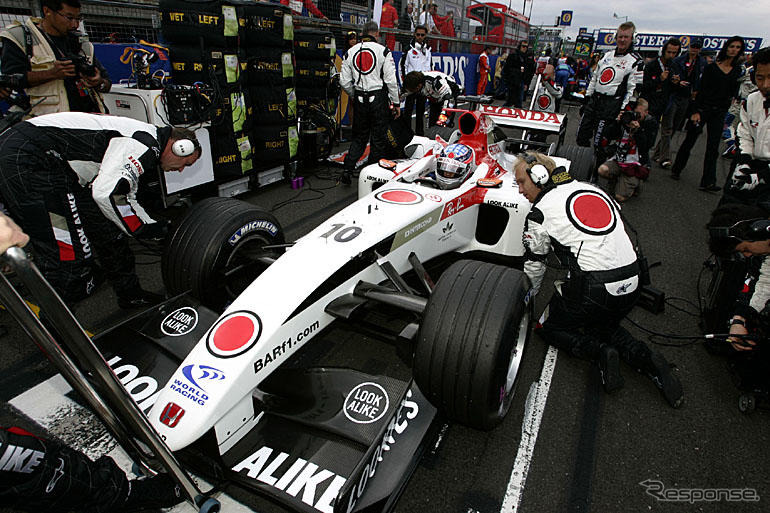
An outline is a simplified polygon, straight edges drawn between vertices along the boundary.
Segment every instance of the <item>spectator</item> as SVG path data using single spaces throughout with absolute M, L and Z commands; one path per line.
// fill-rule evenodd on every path
M 399 19 L 398 29 L 405 32 L 414 33 L 417 23 L 416 17 L 413 4 L 410 3 L 406 5 L 405 11 Z M 402 52 L 407 52 L 409 48 L 410 38 L 408 35 L 400 35 L 399 40 Z
M 302 0 L 302 4 L 304 7 L 311 15 L 321 19 L 327 19 L 327 17 L 321 12 L 313 1 L 314 0 Z M 281 5 L 291 6 L 295 5 L 291 3 L 290 0 L 280 0 Z M 296 15 L 302 15 L 302 12 L 294 11 L 292 8 L 292 12 Z
M 661 136 L 653 154 L 653 160 L 657 161 L 665 169 L 671 168 L 670 149 L 672 133 L 681 126 L 689 109 L 689 105 L 692 100 L 700 84 L 701 76 L 706 65 L 705 59 L 699 55 L 702 47 L 702 41 L 694 37 L 690 43 L 687 54 L 675 58 L 670 67 L 670 83 L 671 93 L 668 104 L 663 114 L 661 122 Z
M 110 91 L 111 83 L 105 69 L 95 57 L 93 44 L 80 40 L 81 34 L 76 31 L 83 20 L 80 0 L 42 0 L 43 19 L 28 18 L 24 23 L 14 23 L 0 34 L 2 42 L 1 74 L 24 74 L 25 90 L 33 106 L 39 102 L 31 111 L 30 116 L 66 111 L 102 113 L 107 112 L 101 93 Z
M 526 53 L 525 58 L 524 73 L 522 79 L 523 88 L 522 95 L 522 103 L 532 83 L 535 74 L 536 66 L 533 50 L 529 49 Z
M 567 58 L 563 56 L 558 62 L 555 68 L 555 82 L 559 84 L 563 91 L 567 90 L 569 79 L 571 76 L 575 75 L 575 71 L 573 67 L 569 65 Z
M 402 77 L 406 77 L 410 73 L 414 71 L 424 72 L 431 71 L 431 50 L 426 41 L 427 33 L 427 29 L 424 25 L 419 25 L 415 28 L 414 37 L 407 52 L 402 55 L 401 62 L 401 67 Z M 416 108 L 415 134 L 420 136 L 424 135 L 425 113 L 425 104 L 427 99 L 419 90 L 406 96 L 404 114 L 407 126 L 411 126 L 411 119 L 412 111 Z
M 503 77 L 503 71 L 505 63 L 509 54 L 509 50 L 506 49 L 503 54 L 499 56 L 496 62 L 494 76 L 494 94 L 496 99 L 505 99 L 507 96 L 507 89 L 505 81 Z
M 15 454 L 11 460 L 4 457 L 0 459 L 13 462 L 15 457 L 16 464 L 9 464 L 0 469 L 0 499 L 5 507 L 20 508 L 30 511 L 75 511 L 92 513 L 105 512 L 120 513 L 170 507 L 182 502 L 181 494 L 177 486 L 167 474 L 162 473 L 150 478 L 130 481 L 110 457 L 104 456 L 93 462 L 86 455 L 57 442 L 36 436 L 18 427 L 0 428 L 0 446 L 7 455 L 9 450 Z M 2 241 L 1 246 L 10 241 Z
M 340 179 L 341 183 L 349 185 L 355 169 L 371 138 L 369 162 L 377 162 L 387 148 L 386 134 L 388 123 L 392 118 L 400 115 L 398 89 L 395 66 L 391 52 L 376 41 L 380 35 L 378 25 L 374 22 L 367 22 L 364 26 L 361 42 L 351 48 L 344 54 L 341 71 L 340 84 L 355 105 L 356 113 L 353 126 L 351 146 L 344 160 L 344 169 Z M 371 61 L 356 58 L 363 50 L 372 57 Z
M 349 31 L 346 35 L 346 46 L 345 51 L 347 51 L 358 43 L 358 34 L 354 31 Z M 347 112 L 348 118 L 348 122 L 352 127 L 354 120 L 355 102 L 349 97 Z
M 655 119 L 656 124 L 660 123 L 662 115 L 669 103 L 672 79 L 670 75 L 670 69 L 674 59 L 678 57 L 681 47 L 681 42 L 676 38 L 670 38 L 662 47 L 659 58 L 647 64 L 644 69 L 643 80 L 640 97 L 646 99 L 649 104 L 649 114 Z M 657 137 L 657 131 L 654 136 Z
M 487 86 L 490 80 L 491 68 L 489 57 L 495 49 L 490 46 L 485 46 L 484 50 L 478 58 L 477 67 L 478 78 L 476 95 L 481 95 L 485 94 Z
M 541 74 L 544 72 L 545 68 L 551 61 L 551 55 L 552 51 L 550 47 L 547 47 L 538 58 L 536 64 L 536 73 Z
M 608 52 L 599 62 L 597 71 L 593 76 L 586 92 L 584 108 L 577 135 L 577 144 L 581 146 L 590 146 L 592 139 L 595 143 L 601 140 L 601 133 L 607 121 L 615 119 L 628 103 L 633 95 L 637 84 L 641 80 L 643 60 L 638 54 L 632 52 L 635 26 L 632 22 L 625 22 L 618 27 L 616 34 L 616 49 Z
M 725 149 L 722 153 L 722 157 L 730 158 L 734 157 L 737 149 L 735 133 L 738 125 L 741 107 L 748 96 L 758 90 L 752 79 L 753 69 L 750 63 L 743 65 L 742 73 L 739 79 L 738 95 L 732 102 L 725 120 L 726 128 L 724 134 L 726 145 Z
M 601 151 L 602 159 L 606 158 L 603 164 L 599 166 L 598 171 L 599 175 L 610 180 L 610 189 L 617 201 L 622 203 L 639 194 L 641 181 L 646 180 L 649 175 L 649 151 L 654 142 L 657 131 L 657 123 L 654 117 L 648 114 L 648 102 L 640 97 L 632 111 L 627 111 L 621 114 L 621 119 L 610 123 L 604 131 Z
M 153 219 L 138 199 L 162 171 L 181 171 L 199 158 L 202 152 L 193 132 L 181 128 L 159 127 L 124 117 L 68 112 L 39 116 L 15 125 L 0 135 L 0 186 L 8 210 L 30 236 L 38 267 L 63 299 L 71 304 L 91 295 L 105 275 L 111 282 L 121 308 L 145 307 L 161 301 L 164 297 L 143 290 L 140 286 L 127 236 L 148 240 L 164 240 L 167 230 L 167 221 Z M 97 257 L 102 265 L 95 264 Z
M 546 269 L 546 260 L 552 251 L 569 273 L 565 281 L 556 281 L 539 333 L 547 343 L 573 356 L 598 363 L 605 390 L 611 392 L 624 386 L 619 364 L 620 357 L 634 368 L 648 375 L 672 407 L 677 408 L 683 403 L 682 385 L 664 357 L 633 336 L 620 324 L 636 303 L 641 291 L 641 270 L 635 249 L 627 234 L 614 202 L 595 186 L 573 180 L 563 167 L 556 168 L 554 161 L 543 154 L 528 152 L 517 159 L 513 167 L 519 191 L 533 204 L 525 220 L 523 237 L 525 252 L 524 271 L 531 281 L 534 295 L 540 290 Z
M 433 3 L 428 4 L 426 3 L 423 11 L 420 15 L 418 22 L 427 28 L 429 34 L 441 34 L 437 25 L 437 19 L 441 18 L 437 15 L 438 9 L 437 4 Z M 437 40 L 433 39 L 428 39 L 427 42 L 432 49 L 438 50 Z
M 739 62 L 745 47 L 744 39 L 739 36 L 733 36 L 725 42 L 715 61 L 704 68 L 687 129 L 687 134 L 677 153 L 672 169 L 672 178 L 678 180 L 688 161 L 691 150 L 706 125 L 707 129 L 707 139 L 702 174 L 699 189 L 703 191 L 714 192 L 721 190 L 716 184 L 716 162 L 719 155 L 719 142 L 721 138 L 725 116 L 732 99 L 736 95 L 741 69 Z
M 750 94 L 742 104 L 739 115 L 740 121 L 737 129 L 739 154 L 737 160 L 737 165 L 726 188 L 723 202 L 733 201 L 759 205 L 766 209 L 770 208 L 770 119 L 767 107 L 770 101 L 770 48 L 766 47 L 758 51 L 753 58 L 753 78 L 758 90 Z
M 454 15 L 453 11 L 449 11 L 442 21 L 439 27 L 439 30 L 442 35 L 449 37 L 456 37 L 456 34 L 454 22 Z M 446 40 L 441 40 L 441 52 L 449 52 L 450 42 Z
M 526 69 L 526 54 L 528 47 L 528 41 L 521 41 L 516 50 L 511 51 L 506 60 L 503 70 L 503 75 L 508 91 L 508 96 L 504 106 L 514 106 L 518 108 L 522 107 L 523 100 L 524 80 Z
M 397 27 L 399 22 L 398 15 L 396 8 L 392 5 L 391 0 L 384 0 L 382 7 L 381 19 L 380 24 L 381 28 L 393 28 Z M 385 37 L 385 44 L 392 52 L 395 47 L 395 34 L 391 33 L 387 33 Z
M 451 99 L 455 99 L 461 92 L 461 88 L 453 78 L 441 72 L 436 71 L 422 72 L 413 71 L 405 76 L 404 83 L 404 87 L 410 95 L 420 91 L 423 96 L 427 97 L 430 103 L 429 120 L 428 127 L 436 126 L 440 115 L 447 101 Z

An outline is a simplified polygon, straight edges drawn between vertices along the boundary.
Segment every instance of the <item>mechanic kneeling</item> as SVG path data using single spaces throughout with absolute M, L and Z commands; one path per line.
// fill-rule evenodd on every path
M 91 295 L 101 280 L 102 272 L 93 261 L 98 255 L 104 275 L 111 281 L 121 308 L 141 307 L 159 302 L 163 297 L 141 289 L 135 271 L 134 258 L 125 235 L 157 240 L 165 238 L 166 223 L 154 220 L 137 200 L 137 194 L 149 181 L 158 179 L 157 169 L 181 171 L 199 158 L 201 149 L 192 131 L 168 127 L 161 128 L 128 118 L 71 112 L 43 115 L 18 124 L 0 135 L 0 188 L 10 214 L 30 237 L 36 263 L 51 284 L 66 302 L 71 303 Z
M 555 283 L 555 291 L 549 303 L 540 334 L 550 344 L 575 356 L 598 362 L 605 390 L 611 392 L 623 386 L 619 365 L 619 358 L 650 377 L 672 407 L 677 408 L 683 403 L 683 388 L 664 357 L 633 337 L 620 323 L 634 305 L 640 293 L 640 270 L 635 250 L 624 228 L 618 205 L 601 190 L 593 185 L 573 180 L 562 166 L 557 168 L 554 161 L 545 155 L 529 152 L 517 158 L 514 168 L 519 191 L 533 204 L 525 222 L 523 239 L 526 250 L 524 271 L 531 279 L 535 293 L 539 290 L 546 270 L 546 259 L 552 248 L 559 259 L 569 270 L 567 281 Z

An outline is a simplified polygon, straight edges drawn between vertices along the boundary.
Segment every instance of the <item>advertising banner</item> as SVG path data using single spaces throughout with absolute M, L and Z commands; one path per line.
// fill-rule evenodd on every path
M 682 48 L 688 48 L 692 38 L 700 38 L 703 42 L 703 51 L 713 52 L 718 51 L 730 36 L 705 35 L 668 33 L 638 33 L 635 35 L 634 46 L 637 51 L 659 50 L 662 47 L 666 40 L 672 37 L 679 39 L 682 43 Z M 615 46 L 615 31 L 599 31 L 596 48 L 603 51 L 611 49 Z M 762 38 L 754 37 L 744 37 L 746 44 L 746 52 L 753 53 L 761 48 Z
M 563 10 L 561 13 L 559 20 L 559 25 L 562 26 L 570 26 L 571 24 L 572 19 L 573 15 L 573 11 L 569 10 Z

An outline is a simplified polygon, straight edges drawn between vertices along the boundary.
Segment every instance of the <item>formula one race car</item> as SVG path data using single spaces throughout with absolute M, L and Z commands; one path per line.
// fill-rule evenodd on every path
M 406 150 L 410 159 L 369 165 L 359 174 L 359 199 L 294 243 L 287 244 L 278 220 L 254 206 L 231 198 L 210 198 L 193 206 L 170 237 L 162 269 L 167 288 L 178 296 L 100 336 L 96 344 L 163 440 L 188 466 L 214 480 L 230 482 L 260 492 L 294 510 L 331 512 L 391 509 L 430 439 L 437 415 L 475 428 L 491 429 L 504 418 L 511 404 L 532 321 L 530 282 L 520 269 L 523 262 L 522 229 L 530 204 L 518 191 L 511 168 L 515 157 L 506 151 L 507 138 L 498 125 L 559 132 L 562 115 L 485 106 L 460 112 L 456 131 L 447 139 L 415 137 Z M 555 161 L 584 179 L 590 172 L 590 153 L 568 147 Z M 357 362 L 345 352 L 349 348 L 359 355 Z

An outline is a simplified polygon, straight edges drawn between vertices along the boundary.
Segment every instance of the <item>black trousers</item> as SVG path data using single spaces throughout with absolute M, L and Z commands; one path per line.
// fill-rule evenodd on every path
M 583 112 L 577 132 L 576 141 L 578 146 L 590 147 L 592 140 L 595 148 L 599 146 L 598 143 L 601 139 L 604 128 L 607 122 L 616 119 L 621 107 L 622 99 L 617 99 L 612 96 L 594 94 L 588 99 Z
M 706 150 L 704 156 L 703 169 L 700 186 L 704 187 L 716 184 L 716 166 L 719 155 L 719 145 L 723 129 L 726 111 L 721 109 L 704 109 L 701 113 L 701 120 L 698 126 L 688 121 L 686 136 L 677 153 L 672 168 L 672 174 L 679 175 L 685 168 L 689 159 L 691 151 L 703 130 L 705 125 L 707 133 Z
M 130 489 L 126 476 L 109 457 L 103 456 L 94 462 L 83 454 L 59 443 L 35 437 L 17 428 L 0 429 L 0 502 L 5 507 L 17 508 L 37 513 L 48 512 L 76 511 L 93 513 L 114 511 L 125 503 Z
M 425 127 L 425 110 L 426 96 L 417 93 L 406 96 L 403 115 L 408 126 L 411 126 L 411 117 L 412 111 L 416 109 L 415 129 L 414 132 L 416 136 L 423 136 Z
M 11 130 L 0 136 L 0 191 L 11 216 L 29 236 L 36 264 L 49 282 L 66 302 L 78 301 L 92 294 L 104 275 L 110 280 L 117 294 L 138 287 L 139 282 L 135 272 L 134 256 L 129 246 L 127 236 L 102 214 L 87 188 L 78 183 L 77 176 L 67 163 L 36 144 L 33 129 L 24 134 Z M 95 263 L 96 257 L 101 261 L 101 267 Z
M 639 370 L 649 371 L 651 352 L 645 343 L 634 338 L 620 323 L 633 307 L 639 297 L 640 289 L 621 296 L 614 296 L 608 293 L 603 283 L 586 280 L 583 284 L 570 281 L 563 284 L 562 293 L 555 291 L 548 305 L 548 316 L 539 333 L 546 342 L 577 357 L 594 361 L 598 358 L 600 347 L 606 343 L 614 346 L 623 360 Z
M 354 171 L 358 161 L 364 153 L 367 143 L 370 143 L 369 163 L 378 162 L 386 150 L 387 146 L 386 134 L 389 122 L 392 118 L 389 106 L 389 98 L 384 90 L 367 97 L 356 94 L 354 98 L 355 104 L 355 115 L 353 120 L 352 137 L 352 142 L 344 161 L 344 169 L 349 172 Z

